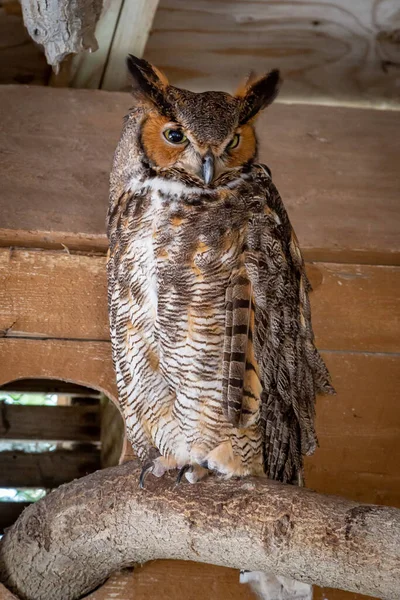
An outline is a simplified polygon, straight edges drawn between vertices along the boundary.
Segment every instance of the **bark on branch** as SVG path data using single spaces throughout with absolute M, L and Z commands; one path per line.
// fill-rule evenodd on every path
M 17 522 L 5 535 L 0 545 L 0 580 L 21 599 L 36 600 L 75 599 L 95 588 L 114 571 L 130 564 L 160 558 L 183 559 L 252 570 L 269 571 L 323 586 L 343 589 L 390 600 L 400 597 L 400 510 L 381 506 L 359 504 L 336 497 L 319 495 L 308 490 L 260 479 L 222 481 L 212 477 L 195 485 L 183 484 L 176 486 L 173 476 L 157 480 L 149 475 L 145 491 L 138 488 L 140 468 L 136 461 L 101 471 L 61 487 L 25 510 Z

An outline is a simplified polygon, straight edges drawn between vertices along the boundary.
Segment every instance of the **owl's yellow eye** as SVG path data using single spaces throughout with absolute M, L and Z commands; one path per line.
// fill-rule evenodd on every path
M 240 136 L 239 134 L 235 134 L 233 138 L 229 144 L 227 145 L 227 149 L 231 150 L 232 149 L 236 148 L 238 145 L 240 140 Z
M 187 142 L 187 138 L 181 129 L 166 129 L 163 133 L 163 134 L 167 141 L 173 144 L 182 144 L 186 142 Z

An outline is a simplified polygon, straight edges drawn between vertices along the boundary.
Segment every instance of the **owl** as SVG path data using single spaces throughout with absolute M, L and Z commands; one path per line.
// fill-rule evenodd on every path
M 315 346 L 308 295 L 310 290 L 299 245 L 268 167 L 257 162 L 257 140 L 254 124 L 258 114 L 275 100 L 281 82 L 277 69 L 260 78 L 250 77 L 235 95 L 215 91 L 196 93 L 171 86 L 164 74 L 144 60 L 130 56 L 127 62 L 133 81 L 134 106 L 127 115 L 113 163 L 107 224 L 109 240 L 108 277 L 111 341 L 121 408 L 125 419 L 127 436 L 143 465 L 140 486 L 151 472 L 156 477 L 175 469 L 178 477 L 195 483 L 209 473 L 224 477 L 264 476 L 284 482 L 302 484 L 303 455 L 311 454 L 316 446 L 314 419 L 316 394 L 333 392 L 327 369 Z

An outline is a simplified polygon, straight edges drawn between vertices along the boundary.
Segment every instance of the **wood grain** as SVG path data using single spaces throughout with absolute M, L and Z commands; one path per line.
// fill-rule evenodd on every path
M 100 440 L 100 415 L 99 406 L 26 406 L 10 405 L 0 401 L 1 420 L 0 425 L 0 438 L 10 440 L 36 440 L 59 441 L 90 442 Z
M 400 238 L 397 225 L 400 219 L 398 155 L 400 151 L 400 120 L 396 111 L 384 111 L 277 104 L 271 107 L 259 123 L 261 143 L 261 157 L 270 167 L 308 260 L 363 263 L 400 264 Z M 4 109 L 0 133 L 2 192 L 0 199 L 1 228 L 0 245 L 32 245 L 44 247 L 65 243 L 71 250 L 106 249 L 105 218 L 108 201 L 108 178 L 113 152 L 120 133 L 122 118 L 131 104 L 130 95 L 97 91 L 32 87 L 0 86 L 0 102 Z
M 107 301 L 106 263 L 105 256 L 70 255 L 65 252 L 52 252 L 0 249 L 0 330 L 5 335 L 39 338 L 52 337 L 52 338 L 109 340 Z
M 212 600 L 255 600 L 256 597 L 248 586 L 239 583 L 239 571 L 219 566 L 183 561 L 159 560 L 149 562 L 134 569 L 125 570 L 112 576 L 101 588 L 86 596 L 84 600 L 109 600 L 114 597 L 118 600 L 157 600 L 161 598 L 165 600 L 201 600 L 206 597 Z M 350 592 L 321 588 L 314 586 L 314 600 L 372 600 L 368 597 Z
M 107 342 L 60 340 L 10 339 L 3 338 L 0 341 L 0 386 L 11 381 L 28 378 L 37 379 L 53 379 L 76 383 L 102 392 L 111 400 L 116 401 L 117 395 L 114 373 L 111 356 L 111 344 Z
M 21 84 L 46 85 L 50 74 L 50 68 L 47 64 L 45 57 L 40 47 L 33 42 L 24 26 L 22 18 L 20 3 L 16 0 L 6 1 L 0 2 L 0 85 L 17 83 Z
M 337 396 L 318 397 L 316 411 L 316 428 L 319 440 L 319 447 L 313 456 L 306 458 L 306 486 L 323 493 L 342 495 L 357 501 L 400 507 L 400 479 L 398 467 L 400 460 L 399 432 L 400 428 L 400 412 L 398 406 L 398 390 L 400 386 L 400 355 L 357 353 L 323 352 L 323 356 L 331 373 L 333 383 L 337 391 Z
M 80 448 L 76 450 L 57 450 L 52 452 L 29 453 L 21 451 L 1 451 L 0 456 L 1 466 L 0 485 L 4 488 L 27 487 L 45 488 L 46 489 L 55 488 L 63 484 L 86 475 L 100 469 L 100 453 L 95 447 L 90 448 Z
M 109 331 L 107 307 L 106 259 L 102 256 L 88 256 L 58 252 L 0 248 L 0 332 L 7 337 L 54 338 L 90 340 L 109 340 Z M 381 352 L 400 352 L 400 308 L 398 300 L 400 285 L 400 268 L 362 265 L 343 265 L 330 263 L 307 264 L 307 270 L 314 289 L 311 295 L 313 325 L 319 347 L 333 350 Z
M 399 107 L 398 91 L 400 56 L 400 44 L 398 34 L 400 23 L 400 12 L 397 0 L 320 0 L 306 3 L 299 0 L 278 1 L 274 0 L 161 0 L 144 56 L 166 72 L 173 84 L 197 91 L 208 89 L 220 89 L 231 92 L 251 69 L 260 74 L 276 66 L 282 70 L 285 81 L 281 96 L 284 101 L 297 101 Z

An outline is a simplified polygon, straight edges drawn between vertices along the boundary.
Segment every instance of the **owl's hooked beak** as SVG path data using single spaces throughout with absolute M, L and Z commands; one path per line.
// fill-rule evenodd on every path
M 202 162 L 202 176 L 204 181 L 207 185 L 212 182 L 214 175 L 215 167 L 214 156 L 209 149 L 204 156 Z

